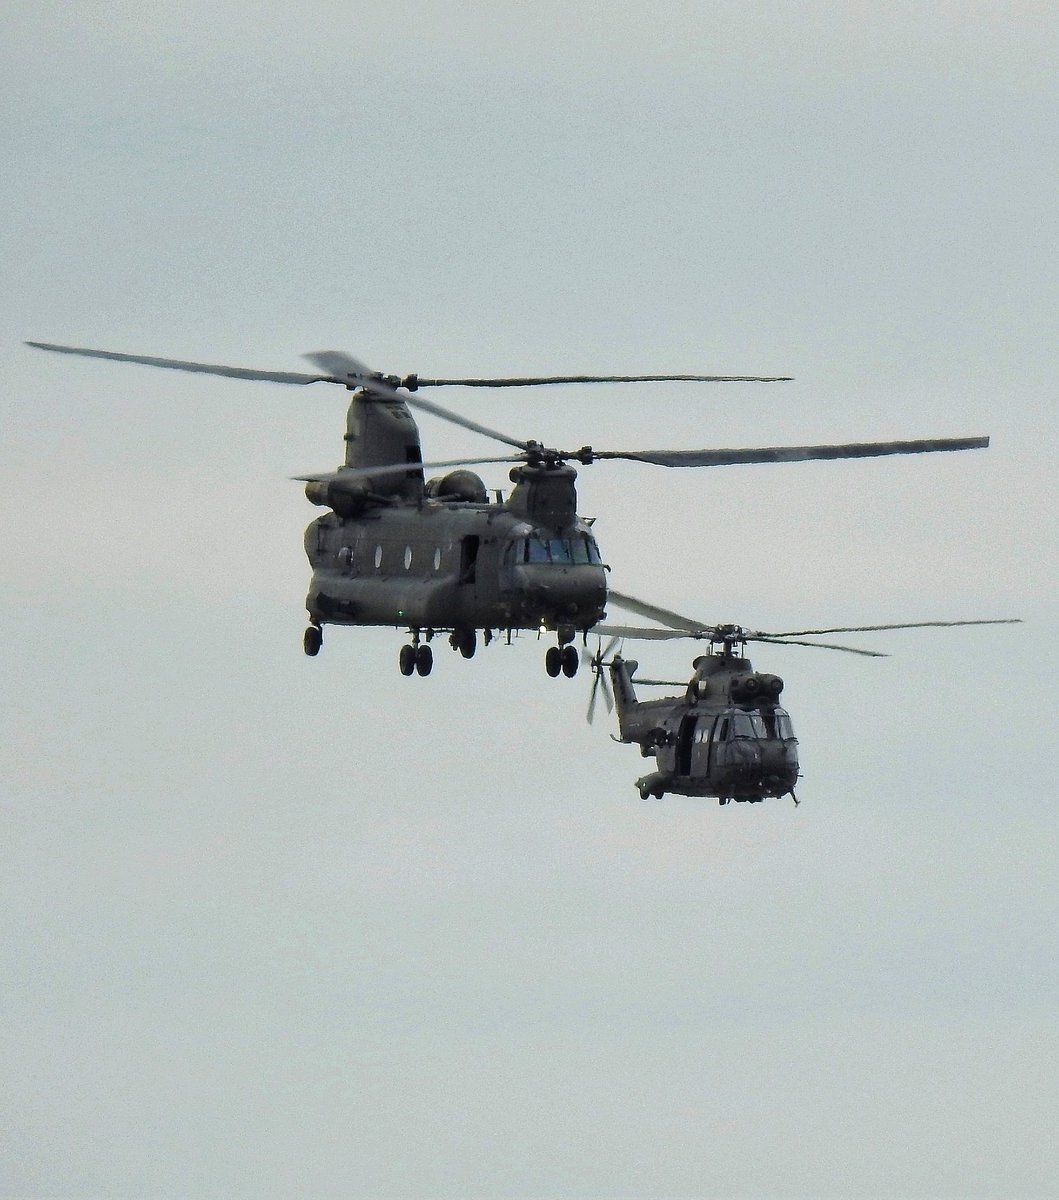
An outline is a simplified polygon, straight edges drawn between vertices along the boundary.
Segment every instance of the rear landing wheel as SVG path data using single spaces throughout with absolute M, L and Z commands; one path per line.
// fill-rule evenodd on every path
M 411 645 L 406 645 L 401 647 L 399 655 L 399 667 L 402 675 L 407 676 L 411 676 L 416 668 L 416 662 L 417 656 L 415 647 Z
M 546 670 L 549 676 L 556 677 L 562 672 L 563 666 L 563 658 L 561 649 L 557 646 L 552 646 L 547 650 L 545 662 Z
M 426 644 L 422 644 L 414 649 L 415 661 L 415 669 L 420 676 L 426 676 L 431 673 L 433 662 L 433 655 L 431 647 Z
M 314 656 L 318 655 L 322 645 L 322 630 L 317 626 L 309 626 L 305 631 L 303 637 L 303 645 L 304 653 L 308 656 Z
M 568 644 L 561 649 L 561 668 L 564 675 L 569 678 L 573 678 L 577 673 L 579 665 L 580 657 L 576 647 Z

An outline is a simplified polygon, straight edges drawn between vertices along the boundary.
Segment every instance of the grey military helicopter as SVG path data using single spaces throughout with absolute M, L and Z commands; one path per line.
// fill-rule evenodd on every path
M 666 793 L 717 798 L 722 806 L 732 801 L 756 803 L 770 797 L 790 795 L 796 805 L 795 785 L 799 777 L 798 744 L 788 712 L 778 703 L 785 684 L 780 676 L 755 671 L 745 652 L 747 642 L 814 647 L 882 658 L 881 652 L 805 639 L 831 634 L 920 628 L 1019 623 L 1017 619 L 919 622 L 769 633 L 747 630 L 734 624 L 708 625 L 611 590 L 608 602 L 664 624 L 666 628 L 597 625 L 596 632 L 612 640 L 589 659 L 595 674 L 588 709 L 589 722 L 593 718 L 597 695 L 601 689 L 609 712 L 616 704 L 621 742 L 638 744 L 643 757 L 655 756 L 657 769 L 635 781 L 642 799 L 661 799 Z M 682 695 L 644 701 L 637 700 L 636 686 L 685 686 L 671 681 L 634 678 L 639 664 L 612 651 L 625 638 L 647 640 L 696 639 L 708 642 L 710 652 L 693 659 L 694 672 Z M 613 687 L 613 700 L 607 682 L 608 673 Z
M 589 522 L 578 517 L 574 464 L 614 458 L 679 468 L 984 449 L 987 437 L 742 449 L 599 451 L 587 445 L 568 451 L 500 432 L 422 398 L 420 389 L 439 386 L 506 387 L 593 383 L 698 382 L 777 382 L 786 377 L 694 375 L 572 376 L 497 378 L 427 378 L 381 374 L 340 351 L 307 354 L 317 373 L 259 370 L 29 341 L 30 346 L 60 353 L 240 379 L 302 385 L 327 381 L 353 392 L 347 415 L 344 464 L 335 471 L 298 476 L 311 503 L 330 510 L 308 525 L 304 547 L 313 572 L 306 601 L 309 623 L 302 642 L 307 656 L 320 653 L 324 625 L 389 626 L 407 630 L 410 641 L 400 649 L 399 666 L 403 675 L 429 675 L 433 664 L 432 639 L 447 632 L 451 646 L 466 658 L 474 656 L 480 632 L 487 646 L 496 635 L 529 630 L 556 635 L 544 658 L 549 676 L 577 674 L 580 658 L 573 642 L 603 619 L 607 595 L 605 568 Z M 508 455 L 424 463 L 414 408 L 510 447 Z M 483 480 L 469 466 L 510 463 L 511 494 L 490 499 Z M 427 480 L 425 471 L 445 472 Z

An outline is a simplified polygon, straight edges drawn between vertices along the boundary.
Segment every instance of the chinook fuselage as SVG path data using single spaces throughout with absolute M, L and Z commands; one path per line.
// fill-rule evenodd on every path
M 510 476 L 515 486 L 505 500 L 498 492 L 492 501 L 482 480 L 470 470 L 456 470 L 435 479 L 424 480 L 418 427 L 400 397 L 382 398 L 358 390 L 348 407 L 345 466 L 325 482 L 308 482 L 305 493 L 311 502 L 332 509 L 307 527 L 304 546 L 313 571 L 306 603 L 310 624 L 305 643 L 308 653 L 318 652 L 322 625 L 391 626 L 409 630 L 416 660 L 402 652 L 402 670 L 412 665 L 423 675 L 424 654 L 418 648 L 442 631 L 469 658 L 482 631 L 487 643 L 496 634 L 524 630 L 555 632 L 558 647 L 547 663 L 573 675 L 578 657 L 568 643 L 602 619 L 606 597 L 605 569 L 589 525 L 576 514 L 576 470 L 562 462 L 515 466 Z M 405 462 L 409 468 L 365 478 L 360 471 Z

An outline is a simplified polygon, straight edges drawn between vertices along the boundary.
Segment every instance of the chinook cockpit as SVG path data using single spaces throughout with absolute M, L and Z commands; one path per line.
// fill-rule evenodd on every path
M 505 565 L 539 564 L 572 565 L 602 565 L 597 545 L 590 534 L 576 534 L 565 537 L 545 537 L 536 535 L 512 539 L 505 548 L 504 561 Z

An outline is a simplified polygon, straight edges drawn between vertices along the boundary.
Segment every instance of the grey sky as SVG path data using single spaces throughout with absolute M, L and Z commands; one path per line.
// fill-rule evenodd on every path
M 3 388 L 3 649 L 0 1196 L 712 1197 L 1047 1197 L 1056 1195 L 1057 816 L 1055 810 L 1057 171 L 1059 17 L 1045 4 L 515 4 L 257 5 L 9 4 L 0 51 Z M 49 356 L 22 346 L 27 338 L 267 368 L 304 370 L 301 351 L 341 348 L 387 371 L 443 375 L 669 371 L 792 374 L 792 384 L 559 389 L 552 394 L 445 393 L 444 403 L 511 435 L 623 450 L 991 434 L 989 451 L 924 459 L 685 471 L 600 463 L 581 471 L 580 493 L 619 588 L 701 618 L 765 628 L 1014 615 L 1025 626 L 864 636 L 887 660 L 764 647 L 754 662 L 784 676 L 803 758 L 802 807 L 636 800 L 639 755 L 582 722 L 589 684 L 547 680 L 533 637 L 465 661 L 445 652 L 428 681 L 398 675 L 399 632 L 331 630 L 319 660 L 303 659 L 304 525 L 315 515 L 290 477 L 341 461 L 342 396 Z M 423 417 L 427 457 L 491 453 L 485 440 Z M 686 672 L 688 647 L 644 646 L 650 670 Z

